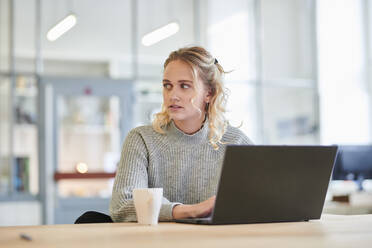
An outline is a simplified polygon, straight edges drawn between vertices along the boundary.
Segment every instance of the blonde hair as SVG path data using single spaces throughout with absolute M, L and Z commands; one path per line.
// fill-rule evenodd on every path
M 218 148 L 218 143 L 223 144 L 221 141 L 222 137 L 226 131 L 228 123 L 224 115 L 226 111 L 225 107 L 227 100 L 227 95 L 226 90 L 223 85 L 222 78 L 225 73 L 226 73 L 222 67 L 214 57 L 207 51 L 203 47 L 187 47 L 171 52 L 164 64 L 164 70 L 171 61 L 180 60 L 188 64 L 192 69 L 194 80 L 199 76 L 204 85 L 211 93 L 211 97 L 210 102 L 206 104 L 206 114 L 208 118 L 209 130 L 209 142 L 216 151 Z M 170 117 L 163 103 L 160 113 L 155 114 L 155 118 L 152 124 L 153 127 L 156 132 L 164 134 L 164 129 L 171 121 Z

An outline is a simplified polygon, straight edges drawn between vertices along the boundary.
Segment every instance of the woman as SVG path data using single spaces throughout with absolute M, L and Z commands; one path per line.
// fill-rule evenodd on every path
M 137 188 L 163 188 L 163 200 L 158 221 L 170 221 L 174 219 L 193 217 L 203 217 L 209 215 L 213 209 L 216 191 L 225 150 L 227 144 L 251 144 L 250 140 L 240 130 L 229 125 L 224 117 L 226 96 L 222 83 L 222 77 L 225 72 L 217 60 L 201 47 L 180 48 L 171 53 L 164 64 L 163 85 L 163 103 L 161 112 L 156 115 L 152 125 L 138 127 L 130 131 L 124 143 L 120 163 L 116 175 L 110 207 L 110 215 L 115 222 L 128 221 L 137 221 L 132 196 L 132 189 Z

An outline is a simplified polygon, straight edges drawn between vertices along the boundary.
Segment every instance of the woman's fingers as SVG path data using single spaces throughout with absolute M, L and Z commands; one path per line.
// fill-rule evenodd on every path
M 196 207 L 196 217 L 204 217 L 210 215 L 213 210 L 215 202 L 215 196 L 212 196 L 206 200 L 195 205 Z
M 175 219 L 190 218 L 201 217 L 205 217 L 211 214 L 213 210 L 215 202 L 215 196 L 212 196 L 206 200 L 197 204 L 191 205 L 178 205 L 174 207 L 172 211 L 173 217 Z

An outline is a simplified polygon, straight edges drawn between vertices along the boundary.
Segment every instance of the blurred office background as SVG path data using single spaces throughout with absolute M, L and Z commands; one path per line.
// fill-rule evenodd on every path
M 233 71 L 225 76 L 226 87 L 230 89 L 228 116 L 233 125 L 238 126 L 257 144 L 322 144 L 367 145 L 372 141 L 371 61 L 372 1 L 368 0 L 162 0 L 54 0 L 0 0 L 0 225 L 28 225 L 62 223 L 71 223 L 85 210 L 97 210 L 107 213 L 113 179 L 122 143 L 128 130 L 136 126 L 151 123 L 152 115 L 160 109 L 162 98 L 162 65 L 170 52 L 184 46 L 201 45 L 207 48 L 227 71 Z M 143 36 L 169 24 L 179 30 L 175 34 L 152 45 L 144 43 Z M 56 40 L 47 36 L 52 27 L 71 14 L 75 25 Z

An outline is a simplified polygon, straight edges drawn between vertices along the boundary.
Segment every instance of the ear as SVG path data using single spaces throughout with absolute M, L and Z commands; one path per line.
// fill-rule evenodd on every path
M 212 97 L 212 90 L 210 89 L 209 88 L 204 97 L 204 101 L 207 103 L 209 103 Z

